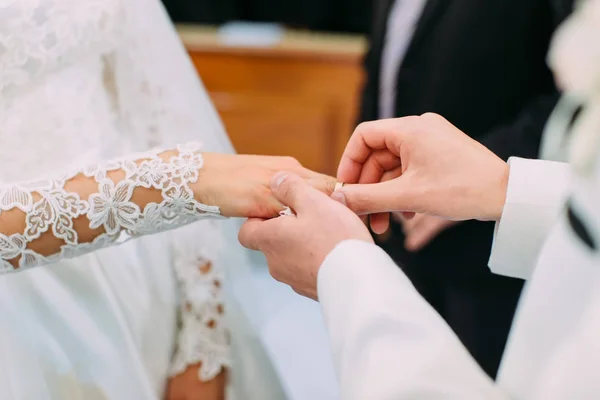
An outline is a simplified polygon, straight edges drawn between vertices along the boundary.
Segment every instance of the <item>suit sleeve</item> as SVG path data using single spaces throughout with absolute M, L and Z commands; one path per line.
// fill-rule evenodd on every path
M 571 167 L 567 164 L 557 162 L 516 158 L 509 159 L 510 171 L 506 200 L 501 219 L 496 225 L 492 250 L 489 265 L 491 271 L 497 274 L 525 279 L 530 277 L 548 233 L 551 229 L 563 209 L 570 187 Z
M 507 398 L 478 366 L 445 322 L 417 292 L 408 279 L 383 250 L 372 244 L 359 241 L 344 241 L 330 253 L 322 265 L 318 278 L 318 293 L 331 341 L 334 360 L 339 379 L 341 399 L 459 399 L 463 400 L 476 399 L 494 400 Z
M 481 142 L 501 158 L 505 160 L 513 156 L 529 158 L 537 158 L 539 154 L 539 146 L 545 125 L 560 96 L 556 89 L 531 100 L 518 115 L 516 119 L 504 125 L 495 127 L 482 137 Z M 548 5 L 551 9 L 552 23 L 553 31 L 571 14 L 573 7 L 573 0 L 550 0 Z
M 540 97 L 532 101 L 528 105 L 521 113 L 518 118 L 509 124 L 497 127 L 490 131 L 480 139 L 481 143 L 487 147 L 502 159 L 507 160 L 513 156 L 529 158 L 538 158 L 541 140 L 545 125 L 560 96 L 558 92 L 554 92 Z
M 378 112 L 379 76 L 380 58 L 385 32 L 385 26 L 381 23 L 386 20 L 386 15 L 389 10 L 389 4 L 385 1 L 373 1 L 370 31 L 368 36 L 369 42 L 368 49 L 363 60 L 364 79 L 364 84 L 362 90 L 362 97 L 357 123 L 374 120 L 378 119 L 379 111 Z

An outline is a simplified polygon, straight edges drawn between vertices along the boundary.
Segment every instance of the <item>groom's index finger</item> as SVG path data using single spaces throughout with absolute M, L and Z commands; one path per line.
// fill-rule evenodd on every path
M 338 180 L 348 183 L 358 183 L 364 165 L 374 151 L 386 149 L 399 156 L 399 149 L 403 132 L 409 130 L 414 123 L 413 119 L 419 117 L 403 117 L 405 118 L 388 119 L 361 123 L 355 130 L 348 143 L 344 152 L 338 168 Z

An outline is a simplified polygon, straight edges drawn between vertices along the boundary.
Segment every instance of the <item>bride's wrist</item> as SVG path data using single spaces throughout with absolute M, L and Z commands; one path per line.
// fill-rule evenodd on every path
M 165 150 L 158 154 L 163 163 L 177 170 L 177 178 L 183 185 L 191 190 L 194 200 L 206 206 L 219 206 L 216 200 L 218 188 L 214 183 L 216 177 L 210 178 L 215 174 L 213 168 L 207 168 L 207 165 L 213 164 L 213 160 L 214 154 L 200 152 L 191 147 L 188 149 L 184 146 L 180 148 Z M 179 194 L 184 196 L 184 193 Z
M 191 182 L 189 186 L 193 193 L 195 200 L 204 205 L 219 207 L 221 215 L 226 216 L 231 216 L 219 199 L 223 197 L 221 184 L 219 186 L 218 158 L 222 154 L 208 153 L 200 153 L 202 162 L 197 167 L 197 179 Z

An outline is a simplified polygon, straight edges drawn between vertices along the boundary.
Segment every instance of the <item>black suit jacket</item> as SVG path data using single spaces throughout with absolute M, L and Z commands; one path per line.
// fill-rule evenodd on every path
M 181 22 L 219 24 L 233 20 L 270 21 L 299 26 L 317 30 L 349 32 L 367 33 L 370 25 L 371 0 L 218 0 L 162 0 L 174 21 Z
M 558 97 L 551 73 L 546 64 L 546 56 L 553 31 L 571 11 L 573 0 L 428 0 L 404 59 L 400 67 L 397 80 L 396 116 L 418 115 L 427 112 L 439 113 L 472 137 L 483 143 L 502 158 L 517 156 L 533 158 L 537 157 L 543 127 Z M 487 266 L 494 224 L 470 221 L 440 234 L 426 249 L 412 255 L 404 250 L 402 233 L 398 225 L 393 226 L 393 238 L 383 245 L 400 264 L 408 268 L 431 268 L 433 273 L 472 276 L 489 273 Z M 388 14 L 392 4 L 392 0 L 379 0 L 375 6 L 370 50 L 366 58 L 367 80 L 364 92 L 361 114 L 361 121 L 378 119 L 380 63 Z

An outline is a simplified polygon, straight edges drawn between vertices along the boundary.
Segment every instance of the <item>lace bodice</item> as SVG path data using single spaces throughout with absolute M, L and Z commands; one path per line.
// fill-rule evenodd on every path
M 207 151 L 231 152 L 232 148 L 217 116 L 158 0 L 90 0 L 82 1 L 60 0 L 0 0 L 0 121 L 1 131 L 0 164 L 14 167 L 0 169 L 2 182 L 38 179 L 41 173 L 53 173 L 64 170 L 66 159 L 74 166 L 90 161 L 99 161 L 158 146 L 172 147 L 179 143 L 201 139 Z M 27 147 L 27 152 L 14 151 Z
M 128 179 L 115 185 L 99 167 L 94 171 L 78 167 L 158 146 L 168 148 L 180 143 L 200 140 L 206 151 L 229 152 L 233 151 L 219 120 L 178 38 L 158 0 L 0 0 L 0 149 L 1 215 L 16 207 L 27 214 L 27 228 L 0 237 L 0 255 L 4 272 L 52 262 L 160 229 L 176 226 L 216 212 L 193 201 L 187 187 L 194 177 L 182 175 L 184 166 L 175 164 L 182 160 L 197 163 L 202 159 L 190 155 L 160 163 L 154 154 L 136 166 L 128 159 L 103 167 L 108 171 L 121 171 Z M 208 380 L 228 364 L 226 329 L 221 319 L 211 320 L 212 336 L 199 331 L 197 320 L 206 322 L 207 310 L 223 309 L 219 290 L 207 290 L 216 277 L 207 273 L 204 281 L 185 269 L 195 270 L 213 260 L 200 247 L 195 254 L 177 255 L 172 264 L 182 293 L 181 326 L 173 368 L 175 374 L 183 365 L 202 363 L 201 377 Z M 68 194 L 69 181 L 82 176 L 91 179 L 98 191 L 87 199 Z M 149 187 L 160 193 L 160 197 L 143 208 L 130 204 L 136 188 Z M 84 218 L 91 228 L 104 232 L 91 243 L 75 234 L 72 226 Z M 61 252 L 49 254 L 35 250 L 40 234 L 54 234 Z M 219 237 L 219 224 L 214 224 L 204 248 Z M 19 182 L 41 179 L 47 184 L 22 186 Z M 190 237 L 180 237 L 173 243 L 189 241 Z M 219 265 L 213 263 L 211 267 L 218 276 Z M 60 175 L 66 169 L 74 171 L 68 175 Z
M 80 162 L 87 157 L 99 161 L 107 156 L 117 156 L 118 152 L 113 150 L 118 139 L 118 132 L 114 125 L 115 112 L 102 79 L 104 66 L 103 56 L 112 46 L 118 38 L 119 0 L 77 2 L 56 0 L 33 1 L 12 1 L 0 0 L 0 125 L 2 129 L 1 140 L 5 144 L 0 150 L 1 164 L 12 168 L 2 168 L 0 176 L 4 182 L 39 178 L 41 171 L 53 173 L 64 169 L 65 160 Z M 27 148 L 26 152 L 16 152 L 20 148 Z
M 118 29 L 123 21 L 124 15 L 120 0 L 88 0 L 84 2 L 57 0 L 1 0 L 0 5 L 0 47 L 2 56 L 0 60 L 0 90 L 14 93 L 37 80 L 44 81 L 44 77 L 69 65 L 77 65 L 83 59 L 90 58 L 109 51 L 114 47 L 119 35 Z

